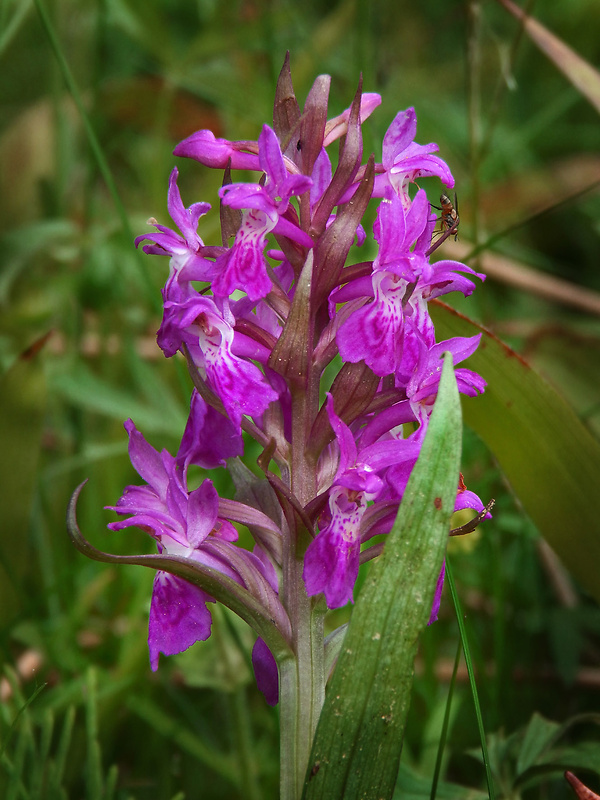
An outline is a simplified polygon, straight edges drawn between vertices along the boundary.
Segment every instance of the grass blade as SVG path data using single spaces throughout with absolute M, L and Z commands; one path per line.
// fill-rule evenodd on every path
M 99 170 L 111 196 L 122 225 L 124 233 L 132 245 L 135 237 L 126 211 L 121 199 L 107 161 L 84 104 L 78 87 L 70 69 L 47 11 L 42 0 L 34 0 L 43 26 L 57 61 L 64 80 L 81 117 L 89 144 Z M 162 304 L 146 269 L 144 258 L 141 252 L 136 250 L 139 254 L 136 262 L 139 267 L 140 275 L 150 303 L 155 312 L 162 313 Z
M 527 14 L 510 0 L 499 0 L 500 4 L 520 21 L 530 38 L 543 53 L 548 57 L 570 82 L 588 101 L 600 113 L 600 73 L 588 62 L 535 19 Z
M 233 758 L 224 754 L 204 743 L 202 739 L 189 729 L 183 728 L 177 718 L 169 715 L 150 699 L 139 696 L 133 696 L 127 703 L 128 707 L 150 726 L 160 733 L 166 739 L 170 739 L 180 748 L 208 766 L 231 783 L 237 788 L 241 788 L 241 781 L 237 765 Z
M 457 651 L 456 655 L 449 687 L 441 733 L 439 742 L 431 788 L 430 800 L 435 800 L 445 746 L 447 738 L 453 694 L 456 682 L 456 677 L 461 655 L 461 644 L 459 640 L 457 647 Z
M 66 765 L 75 719 L 75 708 L 71 706 L 67 709 L 64 720 L 60 736 L 57 752 L 52 771 L 49 778 L 49 794 L 52 799 L 62 797 L 64 793 L 61 787 L 62 780 Z
M 103 783 L 100 748 L 98 740 L 97 715 L 97 699 L 96 694 L 97 680 L 95 671 L 90 667 L 87 677 L 86 722 L 87 753 L 86 774 L 87 800 L 102 800 L 102 787 Z
M 446 563 L 446 575 L 456 613 L 462 646 L 465 658 L 478 728 L 489 796 L 490 800 L 495 800 L 495 792 L 487 746 L 485 733 L 472 661 L 462 610 L 456 589 L 450 563 L 447 558 Z
M 27 708 L 37 697 L 46 686 L 45 683 L 38 687 L 35 691 L 20 708 L 16 716 L 7 733 L 0 749 L 0 758 L 3 755 L 10 739 L 15 730 L 21 716 Z M 9 675 L 9 681 L 12 676 Z

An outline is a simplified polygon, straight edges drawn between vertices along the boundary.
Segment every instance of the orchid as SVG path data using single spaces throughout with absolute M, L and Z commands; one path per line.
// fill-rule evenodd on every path
M 177 184 L 178 170 L 174 168 L 169 179 L 168 208 L 171 217 L 180 230 L 181 235 L 153 220 L 149 221 L 157 228 L 158 233 L 143 234 L 135 239 L 136 248 L 143 241 L 147 240 L 154 243 L 143 247 L 144 253 L 170 256 L 170 273 L 165 289 L 167 294 L 175 284 L 179 285 L 180 280 L 207 280 L 212 276 L 213 262 L 201 255 L 204 244 L 197 232 L 200 217 L 209 212 L 211 207 L 209 203 L 195 203 L 186 209 L 183 205 Z
M 232 247 L 216 261 L 217 275 L 211 287 L 217 297 L 227 297 L 237 289 L 243 289 L 250 300 L 257 300 L 267 295 L 271 286 L 263 253 L 267 234 L 271 231 L 278 231 L 293 240 L 312 247 L 312 242 L 300 228 L 285 220 L 284 215 L 288 211 L 290 198 L 304 193 L 310 189 L 311 181 L 307 176 L 287 172 L 277 137 L 272 129 L 265 125 L 259 139 L 259 166 L 266 177 L 265 185 L 240 183 L 224 186 L 220 191 L 220 196 L 224 204 L 235 209 L 244 209 L 241 224 Z
M 443 160 L 431 154 L 439 150 L 437 144 L 419 145 L 414 142 L 417 125 L 416 116 L 414 108 L 410 108 L 397 114 L 384 136 L 382 152 L 382 160 L 385 171 L 375 191 L 379 191 L 386 183 L 390 184 L 406 206 L 411 203 L 407 191 L 408 185 L 420 177 L 438 176 L 448 188 L 454 187 L 454 179 L 448 167 Z
M 150 605 L 149 640 L 151 668 L 158 668 L 159 654 L 174 655 L 211 635 L 210 603 L 223 602 L 250 623 L 257 636 L 252 658 L 258 684 L 270 704 L 282 703 L 282 797 L 298 799 L 325 690 L 323 619 L 327 611 L 353 603 L 360 565 L 379 556 L 385 546 L 373 537 L 388 537 L 410 491 L 410 479 L 426 443 L 440 389 L 444 353 L 458 365 L 476 350 L 481 336 L 437 341 L 429 301 L 454 291 L 469 296 L 483 276 L 459 261 L 430 261 L 436 215 L 417 179 L 434 179 L 452 187 L 455 180 L 433 144 L 417 145 L 415 109 L 398 112 L 384 137 L 381 163 L 362 159 L 362 124 L 381 102 L 379 95 L 358 91 L 351 106 L 327 122 L 329 78 L 321 75 L 311 90 L 304 112 L 290 98 L 290 70 L 284 66 L 277 92 L 273 126 L 264 125 L 256 141 L 228 141 L 201 130 L 178 145 L 173 153 L 228 173 L 219 194 L 222 210 L 239 211 L 237 228 L 224 227 L 223 243 L 205 244 L 197 231 L 201 217 L 212 212 L 206 201 L 183 205 L 174 168 L 169 179 L 168 210 L 179 232 L 151 220 L 157 231 L 138 236 L 148 254 L 170 257 L 163 293 L 163 315 L 156 341 L 166 357 L 185 357 L 193 385 L 189 419 L 176 455 L 155 450 L 128 419 L 130 461 L 145 484 L 127 487 L 113 509 L 121 518 L 108 524 L 113 532 L 137 526 L 151 535 L 160 556 Z M 192 464 L 206 471 L 225 466 L 233 474 L 238 497 L 220 497 L 210 476 L 191 489 L 187 477 Z M 351 246 L 367 240 L 363 217 L 371 199 L 380 199 L 373 230 L 373 259 L 353 263 Z M 468 508 L 483 515 L 484 503 L 467 488 L 457 470 L 448 477 L 451 494 L 456 510 Z M 440 608 L 444 571 L 441 555 L 429 580 L 427 618 L 433 623 Z M 462 366 L 455 371 L 458 390 L 471 397 L 485 391 L 484 379 Z M 243 463 L 250 438 L 259 444 L 261 479 Z M 256 182 L 230 182 L 230 173 L 240 169 L 257 172 Z M 251 551 L 238 543 L 238 526 L 246 526 L 254 541 Z M 341 138 L 340 154 L 334 171 L 326 149 Z M 285 718 L 304 705 L 309 709 L 295 721 Z

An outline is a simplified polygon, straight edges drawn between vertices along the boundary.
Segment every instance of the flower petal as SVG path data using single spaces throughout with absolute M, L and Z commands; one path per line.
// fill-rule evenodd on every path
M 160 652 L 167 656 L 182 652 L 198 641 L 208 639 L 210 635 L 212 619 L 206 603 L 215 601 L 201 589 L 171 574 L 160 571 L 155 575 L 150 612 L 148 641 L 151 667 L 154 672 L 158 667 Z
M 262 638 L 258 638 L 255 643 L 252 652 L 252 663 L 258 688 L 263 694 L 268 705 L 273 706 L 277 705 L 279 698 L 279 680 L 277 664 L 270 650 Z

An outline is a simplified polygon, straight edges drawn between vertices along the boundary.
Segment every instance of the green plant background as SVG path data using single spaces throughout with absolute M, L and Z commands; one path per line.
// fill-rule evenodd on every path
M 154 341 L 166 260 L 136 255 L 129 232 L 144 233 L 149 216 L 167 224 L 166 189 L 174 144 L 200 127 L 234 139 L 253 138 L 271 117 L 275 79 L 288 49 L 297 96 L 302 102 L 316 74 L 332 74 L 331 116 L 349 105 L 362 71 L 365 90 L 381 92 L 383 104 L 365 125 L 365 152 L 378 154 L 383 133 L 398 110 L 415 105 L 420 143 L 436 141 L 456 178 L 461 223 L 459 243 L 446 242 L 444 256 L 460 258 L 473 242 L 483 247 L 468 263 L 491 275 L 471 299 L 452 303 L 506 340 L 564 396 L 594 438 L 600 432 L 600 192 L 599 113 L 521 31 L 517 22 L 498 2 L 330 2 L 119 0 L 33 2 L 2 0 L 0 18 L 0 662 L 5 669 L 0 698 L 0 796 L 11 798 L 267 798 L 277 796 L 278 719 L 255 689 L 248 662 L 253 637 L 234 617 L 217 610 L 212 639 L 150 673 L 145 639 L 152 573 L 88 562 L 68 543 L 63 519 L 72 488 L 90 478 L 79 505 L 80 527 L 98 547 L 117 553 L 149 552 L 151 545 L 141 533 L 110 534 L 105 526 L 125 484 L 137 481 L 127 457 L 123 420 L 130 415 L 154 446 L 176 450 L 185 422 L 190 386 L 182 362 L 163 359 Z M 496 497 L 495 518 L 473 534 L 450 542 L 450 555 L 467 622 L 498 795 L 559 798 L 571 792 L 558 773 L 570 765 L 597 793 L 600 789 L 600 739 L 595 711 L 600 710 L 600 616 L 597 605 L 555 561 L 481 439 L 467 427 L 463 460 L 464 480 L 485 500 Z M 458 636 L 451 600 L 445 595 L 439 620 L 422 638 L 397 797 L 428 797 Z M 472 702 L 460 667 L 437 796 L 479 796 L 484 783 Z M 538 4 L 537 18 L 593 65 L 600 63 L 600 7 L 595 0 L 570 0 L 568 4 Z M 74 79 L 124 210 L 123 216 L 105 179 L 50 42 L 44 9 Z M 221 176 L 180 160 L 183 201 L 214 200 Z M 550 275 L 581 288 L 595 309 L 567 302 L 560 284 L 553 300 L 543 294 L 539 277 Z M 527 290 L 514 287 L 492 256 L 534 270 Z M 596 496 L 589 496 L 585 515 L 574 503 L 569 523 L 576 532 L 583 518 L 591 536 Z M 206 242 L 219 241 L 216 223 L 209 216 L 200 233 Z M 553 496 L 565 489 L 539 476 L 539 491 Z M 422 182 L 434 203 L 440 188 L 433 180 Z M 227 476 L 219 473 L 215 481 L 227 492 Z M 330 624 L 344 622 L 348 612 L 339 611 Z

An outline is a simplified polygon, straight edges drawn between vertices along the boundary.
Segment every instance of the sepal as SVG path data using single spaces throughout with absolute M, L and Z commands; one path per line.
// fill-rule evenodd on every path
M 347 131 L 337 168 L 331 182 L 321 198 L 312 215 L 312 228 L 319 237 L 323 232 L 334 207 L 339 204 L 341 199 L 345 192 L 351 185 L 360 167 L 362 156 L 362 135 L 360 121 L 360 106 L 362 94 L 362 76 L 350 110 Z
M 300 124 L 300 133 L 298 141 L 296 162 L 305 175 L 311 175 L 316 161 L 322 151 L 327 117 L 328 101 L 331 79 L 330 75 L 320 75 L 315 80 L 306 100 Z
M 293 159 L 297 142 L 296 138 L 289 138 L 301 116 L 300 107 L 296 98 L 293 86 L 290 67 L 290 60 L 288 51 L 278 78 L 275 95 L 273 114 L 273 127 L 281 143 L 284 154 Z
M 334 220 L 317 242 L 315 260 L 320 266 L 315 288 L 315 308 L 319 305 L 330 293 L 337 284 L 350 248 L 354 241 L 357 230 L 372 195 L 374 176 L 374 160 L 371 155 L 367 164 L 364 175 L 360 182 L 351 202 L 347 203 L 340 208 Z

